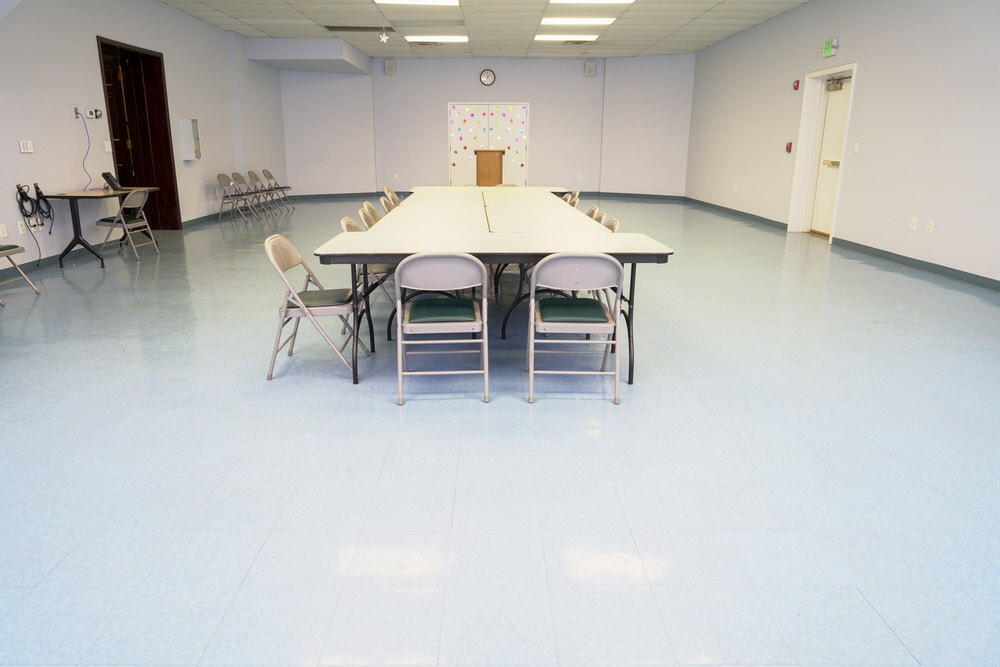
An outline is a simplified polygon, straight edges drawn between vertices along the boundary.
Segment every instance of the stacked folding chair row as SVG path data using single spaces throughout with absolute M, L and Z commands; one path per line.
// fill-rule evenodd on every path
M 279 206 L 286 210 L 294 210 L 294 206 L 287 195 L 290 186 L 279 184 L 268 169 L 262 169 L 263 179 L 259 177 L 255 171 L 248 171 L 246 179 L 240 172 L 234 172 L 230 175 L 221 173 L 217 175 L 218 184 L 221 190 L 219 220 L 228 204 L 231 213 L 239 213 L 244 220 L 249 222 L 248 214 L 259 219 L 263 214 L 278 210 Z

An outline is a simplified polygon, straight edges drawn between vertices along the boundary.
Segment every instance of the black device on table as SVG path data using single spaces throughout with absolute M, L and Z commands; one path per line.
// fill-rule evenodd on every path
M 105 181 L 110 188 L 110 189 L 118 191 L 123 190 L 115 175 L 110 172 L 103 172 L 102 175 Z

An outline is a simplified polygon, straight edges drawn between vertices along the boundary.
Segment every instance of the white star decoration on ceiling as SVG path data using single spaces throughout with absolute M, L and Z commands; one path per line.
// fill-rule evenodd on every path
M 379 36 L 380 41 L 381 43 L 386 44 L 388 41 L 389 36 L 386 32 L 382 32 Z

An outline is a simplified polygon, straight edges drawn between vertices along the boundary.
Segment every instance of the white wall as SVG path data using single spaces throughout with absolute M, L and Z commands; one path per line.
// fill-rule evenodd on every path
M 371 75 L 361 75 L 284 71 L 281 75 L 281 88 L 289 183 L 293 185 L 295 194 L 317 194 L 372 192 L 377 191 L 375 173 L 375 154 Z
M 528 185 L 559 185 L 586 190 L 598 190 L 600 175 L 600 142 L 604 61 L 598 61 L 596 77 L 584 77 L 582 62 L 577 60 L 477 59 L 401 59 L 396 61 L 396 75 L 386 76 L 380 60 L 373 67 L 377 183 L 405 189 L 421 184 L 444 185 L 448 183 L 447 102 L 528 102 L 529 108 Z M 493 69 L 497 81 L 487 88 L 478 81 L 483 68 Z
M 623 59 L 597 63 L 595 77 L 584 77 L 582 60 L 397 59 L 395 75 L 386 77 L 381 59 L 374 62 L 371 76 L 282 72 L 282 89 L 289 178 L 298 193 L 340 193 L 378 190 L 385 183 L 402 190 L 421 184 L 448 184 L 446 104 L 454 101 L 529 102 L 528 185 L 561 185 L 575 189 L 680 195 L 684 193 L 694 55 Z M 479 72 L 488 66 L 497 74 L 496 84 L 486 88 L 479 83 Z
M 848 63 L 858 63 L 847 145 L 859 144 L 860 152 L 845 154 L 835 237 L 994 279 L 1000 279 L 996 250 L 1000 245 L 1000 232 L 993 193 L 1000 139 L 995 120 L 1000 94 L 993 82 L 997 69 L 992 37 L 1000 21 L 1000 4 L 992 0 L 967 0 L 958 4 L 886 0 L 816 0 L 697 54 L 687 189 L 688 196 L 784 222 L 788 216 L 794 156 L 783 153 L 785 141 L 796 140 L 802 94 L 792 91 L 791 82 L 810 72 Z M 818 52 L 824 41 L 838 36 L 841 50 L 835 58 L 822 59 Z M 936 220 L 933 234 L 923 232 L 928 218 Z M 912 216 L 919 218 L 918 232 L 907 229 Z M 743 186 L 743 194 L 733 194 L 733 185 Z
M 218 199 L 212 186 L 216 173 L 236 170 L 241 147 L 247 159 L 281 174 L 285 172 L 280 119 L 280 92 L 277 72 L 259 64 L 241 62 L 239 38 L 228 37 L 226 32 L 154 0 L 31 0 L 15 6 L 0 22 L 0 98 L 0 183 L 13 194 L 14 183 L 37 183 L 48 192 L 79 190 L 88 183 L 81 164 L 87 144 L 82 121 L 73 119 L 72 107 L 105 109 L 97 42 L 99 36 L 163 53 L 182 220 L 189 220 L 218 210 Z M 99 186 L 101 172 L 113 169 L 111 155 L 102 148 L 109 135 L 106 118 L 87 121 L 93 146 L 85 165 Z M 179 160 L 179 117 L 199 117 L 204 159 L 196 163 Z M 39 234 L 43 257 L 60 253 L 71 235 L 67 203 L 54 201 L 57 217 L 53 235 Z M 111 210 L 115 204 L 83 202 L 80 207 L 84 233 L 91 240 L 104 235 L 91 221 Z M 33 139 L 36 153 L 25 155 L 17 153 L 17 139 Z M 19 235 L 6 239 L 26 246 L 33 255 L 31 238 Z M 4 222 L 10 227 L 18 218 L 12 205 Z M 243 137 L 251 138 L 243 148 L 240 144 Z
M 605 74 L 604 111 L 600 189 L 604 192 L 621 192 L 684 196 L 685 190 L 695 59 L 693 53 L 688 55 L 607 59 Z

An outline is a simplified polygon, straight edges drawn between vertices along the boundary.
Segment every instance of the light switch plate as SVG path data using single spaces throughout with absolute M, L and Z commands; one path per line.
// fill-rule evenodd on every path
M 33 141 L 29 140 L 19 140 L 19 151 L 23 154 L 30 153 L 34 153 Z

